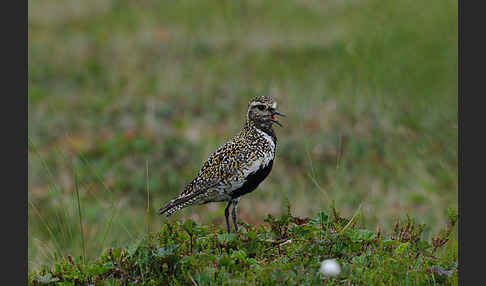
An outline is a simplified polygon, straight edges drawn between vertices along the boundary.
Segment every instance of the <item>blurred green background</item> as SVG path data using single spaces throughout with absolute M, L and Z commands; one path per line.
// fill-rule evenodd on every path
M 37 269 L 41 263 L 51 263 L 61 255 L 86 255 L 92 260 L 106 247 L 124 246 L 149 231 L 157 231 L 163 222 L 154 212 L 184 188 L 195 175 L 208 155 L 238 132 L 244 121 L 248 100 L 255 95 L 272 94 L 278 102 L 280 110 L 288 115 L 277 133 L 279 143 L 273 172 L 256 191 L 244 197 L 239 206 L 239 220 L 260 225 L 267 214 L 278 215 L 284 211 L 287 197 L 298 216 L 315 216 L 319 210 L 328 210 L 333 200 L 337 209 L 347 216 L 360 212 L 363 225 L 372 229 L 390 230 L 395 219 L 410 216 L 427 225 L 425 236 L 433 236 L 445 225 L 448 207 L 457 208 L 458 170 L 458 123 L 457 88 L 458 57 L 457 0 L 413 1 L 346 0 L 212 1 L 44 0 L 29 1 L 28 30 L 28 248 L 29 270 Z M 178 213 L 171 220 L 190 218 L 202 223 L 214 223 L 224 227 L 224 202 L 192 207 Z

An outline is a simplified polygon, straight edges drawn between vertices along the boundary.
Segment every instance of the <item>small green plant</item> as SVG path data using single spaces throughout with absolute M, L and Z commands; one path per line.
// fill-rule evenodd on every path
M 438 283 L 449 285 L 457 284 L 457 263 L 448 263 L 445 246 L 457 221 L 457 213 L 450 210 L 448 226 L 430 243 L 421 238 L 425 225 L 418 225 L 410 216 L 404 221 L 397 221 L 390 234 L 385 234 L 378 228 L 375 232 L 363 228 L 357 221 L 341 217 L 338 211 L 332 206 L 332 216 L 321 210 L 316 218 L 305 218 L 293 216 L 288 203 L 288 212 L 277 218 L 270 215 L 266 218 L 267 225 L 251 225 L 243 223 L 240 233 L 228 233 L 222 228 L 211 225 L 200 225 L 191 220 L 164 224 L 158 232 L 148 234 L 127 247 L 106 249 L 99 258 L 93 261 L 84 261 L 83 257 L 64 257 L 52 267 L 45 266 L 29 275 L 29 285 L 311 285 L 434 285 Z M 336 259 L 343 271 L 337 277 L 326 277 L 318 272 L 321 261 L 332 258 Z

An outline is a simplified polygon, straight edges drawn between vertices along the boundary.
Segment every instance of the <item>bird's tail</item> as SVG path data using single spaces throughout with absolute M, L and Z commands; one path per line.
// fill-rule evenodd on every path
M 172 200 L 166 205 L 158 210 L 158 214 L 161 215 L 165 215 L 165 217 L 169 217 L 170 216 L 179 210 L 183 208 L 184 207 L 180 204 L 175 203 L 176 200 Z
M 196 201 L 199 194 L 197 193 L 193 193 L 195 194 L 192 194 L 177 198 L 173 200 L 172 200 L 166 205 L 158 210 L 158 214 L 161 215 L 165 215 L 165 217 L 169 217 L 170 216 L 176 212 L 188 206 L 193 204 Z

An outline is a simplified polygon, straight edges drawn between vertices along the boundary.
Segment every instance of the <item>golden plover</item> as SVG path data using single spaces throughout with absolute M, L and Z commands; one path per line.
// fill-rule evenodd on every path
M 219 202 L 228 201 L 225 210 L 225 215 L 228 232 L 231 232 L 229 218 L 230 206 L 233 205 L 232 214 L 233 223 L 236 231 L 238 231 L 237 216 L 237 206 L 241 196 L 255 190 L 258 186 L 268 175 L 272 168 L 276 149 L 277 139 L 272 124 L 282 125 L 276 119 L 275 115 L 286 116 L 276 110 L 277 104 L 273 98 L 268 96 L 259 96 L 252 99 L 249 103 L 245 124 L 241 131 L 228 142 L 218 148 L 204 163 L 196 178 L 191 181 L 180 195 L 171 201 L 165 206 L 159 209 L 158 213 L 168 217 L 174 213 L 188 206 L 195 204 L 205 204 L 211 202 Z

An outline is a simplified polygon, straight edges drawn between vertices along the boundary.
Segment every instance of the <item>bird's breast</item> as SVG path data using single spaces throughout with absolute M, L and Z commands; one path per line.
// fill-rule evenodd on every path
M 256 130 L 259 134 L 263 144 L 261 144 L 261 149 L 266 153 L 270 153 L 273 160 L 274 152 L 275 154 L 276 143 L 272 137 L 265 132 L 257 128 Z

